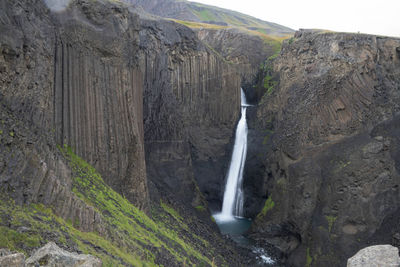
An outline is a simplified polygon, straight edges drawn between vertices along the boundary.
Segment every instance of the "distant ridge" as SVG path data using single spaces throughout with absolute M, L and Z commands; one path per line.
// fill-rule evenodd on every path
M 279 36 L 285 36 L 294 34 L 294 30 L 284 26 L 274 23 L 261 20 L 248 15 L 226 9 L 183 0 L 124 0 L 124 1 L 132 4 L 141 6 L 146 12 L 163 17 L 186 21 L 200 22 L 225 26 L 229 26 L 242 27 L 251 30 L 260 32 L 268 35 Z

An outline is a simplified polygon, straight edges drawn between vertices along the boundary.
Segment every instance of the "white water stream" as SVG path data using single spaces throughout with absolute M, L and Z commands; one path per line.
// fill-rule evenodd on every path
M 234 220 L 234 217 L 243 217 L 243 205 L 244 197 L 242 188 L 243 176 L 243 171 L 244 169 L 247 151 L 247 135 L 248 131 L 246 117 L 246 110 L 248 106 L 244 92 L 241 89 L 241 117 L 236 128 L 235 141 L 226 184 L 224 193 L 223 204 L 221 213 L 214 215 L 215 219 L 221 221 L 227 221 Z
M 241 89 L 241 116 L 236 129 L 234 146 L 226 183 L 225 188 L 221 213 L 215 214 L 213 215 L 221 232 L 221 233 L 229 235 L 234 241 L 240 245 L 251 249 L 257 260 L 257 266 L 273 266 L 274 262 L 263 248 L 257 247 L 251 244 L 254 242 L 242 234 L 250 228 L 251 220 L 243 217 L 243 206 L 244 198 L 242 186 L 243 180 L 243 172 L 245 164 L 247 152 L 247 137 L 248 131 L 246 117 L 246 112 L 248 105 L 244 92 Z

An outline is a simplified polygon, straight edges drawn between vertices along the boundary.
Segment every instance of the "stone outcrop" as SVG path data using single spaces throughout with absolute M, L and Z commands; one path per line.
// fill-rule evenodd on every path
M 2 251 L 2 254 L 0 251 L 0 266 L 3 267 L 25 267 L 25 258 L 24 254 L 20 253 L 12 253 L 8 251 L 9 252 L 3 253 L 6 251 Z
M 246 178 L 262 175 L 264 179 L 255 180 L 254 194 L 265 201 L 263 212 L 258 215 L 252 229 L 253 237 L 276 245 L 287 255 L 289 264 L 296 266 L 307 264 L 314 266 L 341 265 L 361 247 L 375 242 L 386 243 L 394 242 L 399 222 L 397 214 L 400 207 L 399 183 L 399 124 L 400 120 L 399 93 L 400 83 L 399 74 L 400 58 L 397 50 L 400 45 L 399 39 L 357 34 L 332 33 L 301 31 L 292 39 L 285 42 L 280 55 L 274 63 L 272 77 L 278 83 L 262 99 L 256 110 L 256 119 L 249 121 L 249 136 L 252 131 L 252 142 L 247 159 L 252 162 L 245 171 Z
M 352 257 L 348 259 L 347 263 L 347 267 L 362 267 L 385 266 L 400 266 L 400 261 L 399 252 L 398 248 L 394 247 L 390 245 L 378 245 L 374 246 L 370 246 L 359 251 Z
M 101 267 L 103 262 L 99 259 L 91 255 L 72 253 L 59 248 L 54 242 L 50 242 L 44 246 L 40 248 L 36 251 L 25 261 L 25 256 L 21 253 L 12 253 L 3 249 L 0 253 L 0 267 L 34 267 L 38 266 L 47 267 L 56 267 L 60 266 L 67 267 Z
M 101 260 L 91 255 L 72 253 L 59 248 L 55 243 L 51 242 L 34 252 L 32 256 L 26 260 L 26 267 L 33 267 L 39 265 L 45 267 L 54 267 L 58 266 L 69 267 L 101 267 L 102 265 Z

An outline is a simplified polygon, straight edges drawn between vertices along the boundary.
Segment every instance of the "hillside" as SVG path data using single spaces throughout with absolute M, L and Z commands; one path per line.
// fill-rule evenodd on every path
M 274 23 L 261 20 L 238 12 L 216 7 L 193 2 L 178 0 L 123 0 L 136 5 L 142 6 L 144 10 L 149 13 L 163 17 L 186 21 L 199 22 L 224 26 L 228 26 L 241 27 L 250 30 L 257 31 L 264 34 L 283 37 L 286 36 L 291 35 L 295 32 L 287 27 Z

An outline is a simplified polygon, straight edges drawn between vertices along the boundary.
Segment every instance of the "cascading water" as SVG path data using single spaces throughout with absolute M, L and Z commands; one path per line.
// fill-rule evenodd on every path
M 225 220 L 223 221 L 233 220 L 235 216 L 238 217 L 243 217 L 243 204 L 244 198 L 242 189 L 243 173 L 247 151 L 247 133 L 248 133 L 246 117 L 246 110 L 248 106 L 244 92 L 241 89 L 241 117 L 236 128 L 235 141 L 226 184 L 224 193 L 223 204 L 221 213 L 214 216 L 217 220 Z
M 246 248 L 251 249 L 256 262 L 255 266 L 274 266 L 275 261 L 271 259 L 266 251 L 262 248 L 255 246 L 254 241 L 244 236 L 244 234 L 249 228 L 251 224 L 251 220 L 247 218 L 243 218 L 243 207 L 244 197 L 242 188 L 243 176 L 243 172 L 245 164 L 247 152 L 247 137 L 248 131 L 246 117 L 246 111 L 248 106 L 244 92 L 241 89 L 241 116 L 236 129 L 234 146 L 225 188 L 221 213 L 215 214 L 213 216 L 222 234 L 228 235 L 239 245 Z

